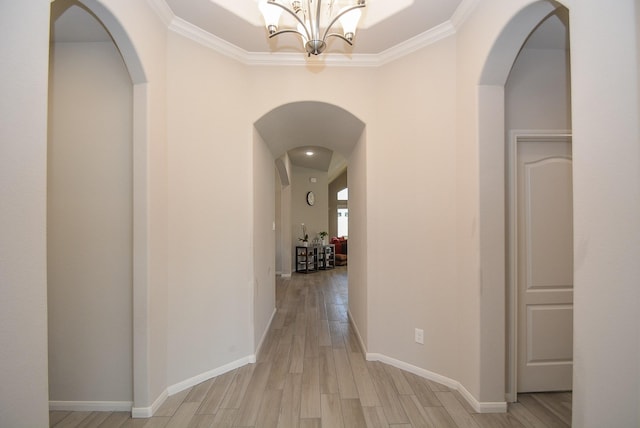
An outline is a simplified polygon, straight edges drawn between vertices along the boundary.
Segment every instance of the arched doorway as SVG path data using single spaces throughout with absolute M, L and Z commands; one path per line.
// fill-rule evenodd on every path
M 273 109 L 255 122 L 254 143 L 254 171 L 257 158 L 261 158 L 264 172 L 254 175 L 254 202 L 259 200 L 265 183 L 274 181 L 274 160 L 282 182 L 289 182 L 290 161 L 286 152 L 300 146 L 322 147 L 337 152 L 349 163 L 348 176 L 350 191 L 350 216 L 359 220 L 350 224 L 349 293 L 349 307 L 354 318 L 360 317 L 364 326 L 366 313 L 366 266 L 366 230 L 365 199 L 366 191 L 364 147 L 365 143 L 365 124 L 351 113 L 337 106 L 325 103 L 305 101 L 286 104 Z M 254 275 L 258 283 L 270 280 L 265 273 L 269 270 L 265 263 L 276 258 L 274 253 L 275 241 L 256 240 L 254 233 L 254 254 L 274 254 L 261 263 L 259 257 L 254 257 Z M 262 297 L 254 300 L 255 325 L 254 332 L 254 341 L 257 346 L 269 320 L 271 304 L 270 297 Z M 283 264 L 292 258 L 292 249 L 297 235 L 293 233 L 293 224 L 285 208 L 282 212 L 281 248 Z M 259 219 L 254 217 L 254 230 L 258 231 L 266 225 L 277 224 L 273 217 Z M 290 189 L 283 188 L 281 199 L 283 206 L 293 203 Z M 275 208 L 267 208 L 260 217 L 273 215 Z M 254 210 L 260 210 L 259 205 L 255 203 Z M 332 126 L 317 126 L 318 123 Z M 326 217 L 326 210 L 322 214 Z
M 505 320 L 507 264 L 505 259 L 507 222 L 505 214 L 506 200 L 506 176 L 505 141 L 506 137 L 505 116 L 505 85 L 513 64 L 527 38 L 538 25 L 558 7 L 557 3 L 546 1 L 538 1 L 527 6 L 514 15 L 493 44 L 481 75 L 478 88 L 478 130 L 480 203 L 482 215 L 480 217 L 480 267 L 483 278 L 483 287 L 487 286 L 487 292 L 480 301 L 481 332 L 480 341 L 480 356 L 481 374 L 502 377 L 506 372 L 507 363 L 506 350 L 507 324 Z M 481 387 L 481 397 L 485 394 L 499 396 L 503 387 L 500 382 L 485 382 Z M 504 343 L 504 346 L 495 346 L 496 343 Z
M 132 357 L 132 129 L 132 89 L 131 80 L 116 46 L 103 26 L 87 9 L 75 2 L 57 1 L 52 6 L 52 33 L 49 95 L 47 249 L 48 267 L 49 367 L 50 408 L 61 411 L 80 402 L 94 402 L 107 410 L 129 411 L 133 400 Z
M 54 19 L 56 11 L 61 12 L 72 6 L 80 7 L 95 17 L 107 31 L 124 63 L 132 86 L 132 107 L 130 112 L 132 143 L 131 179 L 132 195 L 132 264 L 131 268 L 132 284 L 132 324 L 131 328 L 132 346 L 132 399 L 134 416 L 150 416 L 152 412 L 150 407 L 153 394 L 150 390 L 149 343 L 150 330 L 148 299 L 149 289 L 148 285 L 149 257 L 148 229 L 149 225 L 148 212 L 148 172 L 147 154 L 149 147 L 149 135 L 148 124 L 149 107 L 147 78 L 142 62 L 129 35 L 112 11 L 100 2 L 93 0 L 80 0 L 76 2 L 64 0 L 58 0 L 52 9 Z M 131 402 L 108 401 L 96 407 L 102 410 L 115 406 L 119 409 L 125 405 L 131 408 Z M 77 404 L 84 409 L 92 409 L 97 406 L 82 402 Z

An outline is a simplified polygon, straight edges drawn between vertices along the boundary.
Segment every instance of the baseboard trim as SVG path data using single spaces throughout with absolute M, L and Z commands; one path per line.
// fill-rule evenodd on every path
M 410 364 L 378 353 L 366 353 L 366 359 L 369 361 L 379 361 L 392 366 L 409 372 L 430 380 L 444 385 L 459 392 L 462 396 L 477 413 L 506 413 L 507 409 L 507 402 L 480 402 L 458 381 Z
M 166 400 L 168 397 L 168 391 L 164 390 L 156 399 L 150 407 L 135 407 L 131 409 L 132 418 L 148 418 L 152 417 L 159 408 Z
M 508 408 L 507 401 L 499 402 L 479 402 L 463 385 L 459 384 L 458 391 L 467 401 L 473 408 L 476 412 L 481 413 L 506 413 Z
M 118 412 L 131 411 L 133 403 L 129 401 L 49 401 L 49 409 L 53 411 L 87 411 Z
M 255 362 L 263 345 L 269 331 L 272 323 L 275 317 L 277 312 L 277 308 L 274 308 L 273 312 L 267 325 L 263 333 L 260 341 L 255 351 L 254 357 L 254 361 L 252 362 Z
M 168 397 L 210 379 L 216 377 L 240 367 L 251 363 L 255 363 L 256 359 L 255 355 L 250 355 L 217 368 L 204 372 L 200 374 L 177 383 L 168 387 L 167 389 Z
M 128 410 L 132 411 L 132 418 L 148 418 L 153 416 L 158 409 L 168 397 L 194 386 L 198 384 L 236 369 L 245 365 L 255 363 L 258 354 L 265 340 L 270 327 L 277 313 L 277 309 L 274 309 L 264 333 L 256 350 L 256 353 L 242 358 L 214 369 L 202 373 L 172 385 L 167 388 L 154 402 L 150 407 L 136 407 L 132 408 L 130 403 Z
M 350 309 L 347 309 L 348 319 L 354 330 L 360 346 L 361 350 L 363 354 L 367 355 L 367 349 L 364 342 L 362 337 L 350 311 Z

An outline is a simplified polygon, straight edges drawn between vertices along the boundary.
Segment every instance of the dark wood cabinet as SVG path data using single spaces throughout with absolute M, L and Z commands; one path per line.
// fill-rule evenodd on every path
M 296 246 L 295 253 L 296 264 L 295 271 L 299 273 L 308 273 L 316 271 L 319 269 L 325 270 L 335 268 L 335 245 L 331 244 L 326 245 L 312 246 Z

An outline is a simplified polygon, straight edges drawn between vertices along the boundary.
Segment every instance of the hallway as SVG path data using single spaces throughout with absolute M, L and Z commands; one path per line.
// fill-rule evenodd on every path
M 569 427 L 571 422 L 571 393 L 525 394 L 519 396 L 521 402 L 509 405 L 508 414 L 476 414 L 459 393 L 446 387 L 382 363 L 365 361 L 347 315 L 347 267 L 307 275 L 293 274 L 291 279 L 277 279 L 276 300 L 278 310 L 256 363 L 244 366 L 169 397 L 152 419 L 131 419 L 128 413 L 50 411 L 50 425 L 58 428 L 89 427 L 115 428 L 206 427 L 346 427 L 393 427 L 397 428 L 426 427 L 476 428 L 511 427 Z

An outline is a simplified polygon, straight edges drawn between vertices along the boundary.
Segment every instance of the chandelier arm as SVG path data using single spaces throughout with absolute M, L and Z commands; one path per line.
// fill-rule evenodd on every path
M 342 12 L 335 16 L 328 26 L 326 27 L 325 32 L 322 39 L 324 41 L 326 41 L 327 37 L 329 37 L 329 32 L 333 26 L 342 16 L 351 11 L 356 9 L 363 8 L 367 5 L 365 4 L 356 4 L 358 5 L 351 6 L 343 10 Z M 334 35 L 337 33 L 332 33 L 330 34 Z M 345 40 L 347 40 L 343 37 L 340 37 Z M 352 45 L 352 43 L 348 44 Z
M 305 30 L 308 40 L 312 40 L 306 25 L 305 24 L 296 13 L 287 7 L 279 3 L 274 0 L 273 1 L 269 0 L 268 4 L 277 6 L 281 8 L 295 18 L 301 25 Z M 287 32 L 291 32 L 296 33 L 304 37 L 303 34 L 295 30 L 281 30 L 269 36 L 270 38 L 278 34 L 281 34 Z
M 284 30 L 280 30 L 269 35 L 269 38 L 272 38 L 279 35 L 287 33 L 293 33 L 298 35 L 302 37 L 304 37 L 304 34 L 296 30 L 290 29 L 282 29 Z
M 326 35 L 325 36 L 325 40 L 330 37 L 334 37 L 342 39 L 343 41 L 347 43 L 351 46 L 353 46 L 353 42 L 351 41 L 350 41 L 342 35 L 338 33 L 331 33 Z

